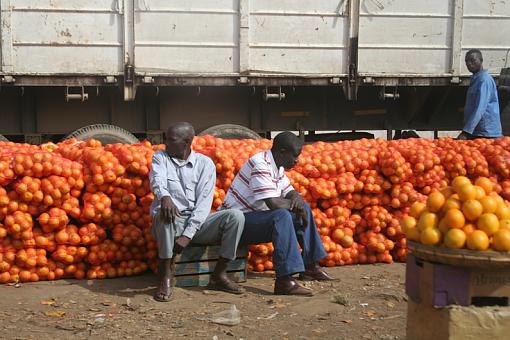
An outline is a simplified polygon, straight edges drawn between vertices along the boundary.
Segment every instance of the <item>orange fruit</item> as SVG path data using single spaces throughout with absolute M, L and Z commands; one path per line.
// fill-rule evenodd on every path
M 465 223 L 465 219 L 464 215 L 460 210 L 456 209 L 451 209 L 446 212 L 446 213 L 443 219 L 445 220 L 446 225 L 450 228 L 457 228 L 459 229 L 463 227 Z
M 458 196 L 459 194 L 459 199 L 462 201 L 473 200 L 477 198 L 477 193 L 478 195 L 476 188 L 471 184 L 463 184 L 457 191 Z
M 489 236 L 491 236 L 498 231 L 499 227 L 499 221 L 496 215 L 491 213 L 487 213 L 480 216 L 477 222 L 477 227 L 484 232 Z
M 55 234 L 55 239 L 57 243 L 64 244 L 69 240 L 69 234 L 64 230 L 62 230 Z
M 418 242 L 420 242 L 420 230 L 417 228 L 409 228 L 405 233 L 408 240 Z
M 486 233 L 480 230 L 476 230 L 471 233 L 471 234 L 467 236 L 467 247 L 472 250 L 476 250 L 483 251 L 488 249 L 489 245 L 489 239 Z
M 474 221 L 483 213 L 483 207 L 481 203 L 479 201 L 475 200 L 468 200 L 462 204 L 462 211 L 467 220 Z
M 496 216 L 498 216 L 499 219 L 510 219 L 510 208 L 505 204 L 507 203 L 501 202 L 503 203 L 498 203 L 498 205 L 495 212 Z
M 416 218 L 414 219 L 419 219 L 421 214 L 426 210 L 426 206 L 424 203 L 418 202 L 416 202 L 411 205 L 409 213 L 410 216 Z
M 466 184 L 471 184 L 471 182 L 467 177 L 463 176 L 458 176 L 454 178 L 451 185 L 455 192 L 459 192 L 460 187 Z
M 510 230 L 510 219 L 504 219 L 499 221 L 500 223 L 500 229 L 506 229 Z
M 439 221 L 438 228 L 442 233 L 445 233 L 450 229 L 448 225 L 447 221 L 444 217 Z
M 434 192 L 429 195 L 429 196 L 427 200 L 427 207 L 429 211 L 434 212 L 438 212 L 443 206 L 445 202 L 445 198 L 443 194 L 439 192 Z
M 30 272 L 26 270 L 21 270 L 19 274 L 20 280 L 23 282 L 29 282 L 30 280 L 31 274 Z
M 454 189 L 450 186 L 447 186 L 440 190 L 440 193 L 446 198 L 444 199 L 448 199 L 451 195 L 455 194 L 455 193 Z
M 2 272 L 4 273 L 0 273 L 0 283 L 4 284 L 9 282 L 11 277 L 11 276 L 9 272 Z
M 462 229 L 451 229 L 445 234 L 444 241 L 445 247 L 458 249 L 463 248 L 466 242 L 467 237 L 465 233 Z
M 411 216 L 407 216 L 403 218 L 400 224 L 401 227 L 404 232 L 405 233 L 407 229 L 411 228 L 415 228 L 417 224 L 417 222 L 415 218 Z
M 496 199 L 490 196 L 485 196 L 481 198 L 480 197 L 479 202 L 482 204 L 484 213 L 495 213 L 498 207 L 498 204 Z
M 446 211 L 450 209 L 458 209 L 460 210 L 462 206 L 462 202 L 455 198 L 451 197 L 447 199 L 443 207 L 443 211 Z
M 488 194 L 492 192 L 494 185 L 492 181 L 489 178 L 485 177 L 480 177 L 475 181 L 475 185 L 483 188 L 486 194 Z
M 486 194 L 483 188 L 475 185 L 474 188 L 475 186 L 476 192 L 476 199 L 478 199 L 478 200 L 485 196 L 486 196 Z
M 417 226 L 420 231 L 422 231 L 429 228 L 436 228 L 438 224 L 438 218 L 436 214 L 430 212 L 426 212 L 420 216 Z
M 348 235 L 345 235 L 341 241 L 341 245 L 345 248 L 347 248 L 351 247 L 354 241 L 352 237 Z
M 476 231 L 476 229 L 475 225 L 471 223 L 467 223 L 467 225 L 466 223 L 462 229 L 465 233 L 467 235 L 471 234 L 475 229 Z
M 492 241 L 492 247 L 494 250 L 507 252 L 510 251 L 510 230 L 508 229 L 501 229 L 496 232 L 493 236 Z
M 422 244 L 429 245 L 436 245 L 440 243 L 442 235 L 439 229 L 435 228 L 427 228 L 421 232 L 420 237 L 420 241 Z
M 331 238 L 337 243 L 341 243 L 340 242 L 345 235 L 342 229 L 338 228 L 336 229 L 334 229 L 331 234 Z

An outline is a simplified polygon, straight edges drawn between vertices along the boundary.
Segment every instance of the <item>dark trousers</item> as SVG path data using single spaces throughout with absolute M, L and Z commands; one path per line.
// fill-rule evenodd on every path
M 293 213 L 285 209 L 280 209 L 245 213 L 245 224 L 240 244 L 257 244 L 261 243 L 272 242 L 274 247 L 273 258 L 273 262 L 277 277 L 303 272 L 306 265 L 316 264 L 328 254 L 325 251 L 319 234 L 316 227 L 310 207 L 305 205 L 308 216 L 309 222 L 308 228 L 303 228 L 301 220 Z M 299 244 L 303 250 L 301 254 Z

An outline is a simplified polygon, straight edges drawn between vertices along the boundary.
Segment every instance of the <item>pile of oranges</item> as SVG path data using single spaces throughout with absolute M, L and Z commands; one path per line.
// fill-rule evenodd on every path
M 317 226 L 328 255 L 321 264 L 329 266 L 363 263 L 405 261 L 407 241 L 404 231 L 414 218 L 418 224 L 416 209 L 426 205 L 427 200 L 432 200 L 458 176 L 485 183 L 485 188 L 491 187 L 489 196 L 497 198 L 499 204 L 510 197 L 510 138 L 502 138 L 494 140 L 457 141 L 452 139 L 431 140 L 427 139 L 411 139 L 391 141 L 374 140 L 345 141 L 334 143 L 320 142 L 304 146 L 296 167 L 287 173 L 294 187 L 312 207 Z M 273 265 L 268 265 L 266 249 L 272 249 L 265 244 L 262 252 L 258 247 L 251 247 L 250 268 L 257 271 L 266 270 Z M 495 220 L 490 217 L 484 217 L 486 224 Z M 497 236 L 496 244 L 502 243 L 503 236 Z M 445 239 L 449 239 L 459 231 L 453 231 Z M 447 220 L 451 219 L 455 212 L 449 212 Z M 507 221 L 499 221 L 502 229 Z M 481 201 L 492 201 L 489 197 Z M 506 250 L 497 246 L 493 249 Z M 507 235 L 502 230 L 499 235 Z M 481 234 L 477 232 L 471 237 Z
M 474 183 L 464 176 L 458 176 L 453 179 L 451 185 L 429 195 L 426 203 L 415 203 L 411 208 L 408 216 L 402 220 L 401 225 L 408 239 L 427 245 L 434 245 L 457 249 L 465 248 L 478 251 L 492 250 L 506 252 L 510 251 L 510 207 L 504 199 L 494 191 L 494 183 L 486 177 L 478 177 Z
M 333 143 L 318 142 L 304 146 L 296 167 L 287 173 L 294 187 L 310 205 L 324 246 L 328 254 L 321 264 L 330 266 L 406 260 L 406 239 L 454 248 L 507 251 L 510 243 L 510 210 L 505 200 L 510 199 L 510 137 L 493 140 L 457 141 L 450 139 L 411 139 L 395 141 L 375 140 L 345 141 Z M 150 207 L 154 197 L 150 190 L 148 175 L 153 153 L 165 147 L 144 142 L 132 145 L 117 144 L 104 146 L 97 140 L 82 141 L 67 140 L 57 144 L 50 143 L 38 146 L 0 141 L 0 283 L 51 280 L 62 278 L 108 278 L 134 275 L 157 267 L 157 245 L 151 234 Z M 245 161 L 256 153 L 271 148 L 270 140 L 226 140 L 209 136 L 194 138 L 193 149 L 210 157 L 215 162 L 217 177 L 212 210 L 220 207 L 235 176 Z M 249 269 L 256 271 L 272 270 L 272 244 L 250 246 Z
M 103 146 L 97 139 L 84 142 L 76 140 L 67 140 L 56 145 L 52 143 L 39 146 L 2 142 L 0 146 L 0 283 L 20 282 L 69 278 L 97 278 L 135 275 L 146 270 L 156 259 L 156 245 L 150 233 L 151 223 L 149 208 L 153 199 L 148 178 L 150 163 L 153 153 L 164 146 L 154 146 L 146 142 L 133 145 L 113 145 Z

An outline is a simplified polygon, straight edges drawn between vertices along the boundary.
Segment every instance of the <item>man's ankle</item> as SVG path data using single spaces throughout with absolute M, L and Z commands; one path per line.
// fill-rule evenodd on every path
M 288 281 L 292 280 L 292 277 L 289 275 L 282 275 L 284 276 L 279 276 L 274 280 L 281 282 Z
M 315 264 L 309 264 L 305 265 L 305 270 L 308 271 L 315 271 L 319 269 L 320 268 L 317 264 L 313 263 Z

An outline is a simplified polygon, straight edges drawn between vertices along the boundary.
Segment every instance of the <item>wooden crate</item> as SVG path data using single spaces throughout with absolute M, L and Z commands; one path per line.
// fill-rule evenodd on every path
M 193 245 L 184 249 L 183 253 L 176 263 L 176 270 L 175 275 L 177 287 L 208 286 L 210 276 L 214 270 L 219 256 L 219 246 L 201 246 Z M 239 247 L 237 253 L 236 259 L 230 262 L 227 271 L 229 277 L 236 282 L 245 282 L 247 275 L 247 258 L 248 252 L 247 247 Z
M 407 329 L 406 331 L 407 339 L 418 340 L 458 340 L 509 339 L 510 329 L 510 307 L 489 307 L 461 306 L 453 305 L 443 308 L 436 308 L 428 304 L 419 303 L 409 300 L 407 311 Z
M 510 303 L 510 268 L 502 268 L 498 265 L 494 268 L 487 268 L 454 266 L 438 263 L 427 262 L 417 258 L 414 254 L 408 254 L 406 269 L 406 293 L 413 302 L 436 307 L 445 307 L 449 305 L 473 306 L 501 306 L 508 307 Z

